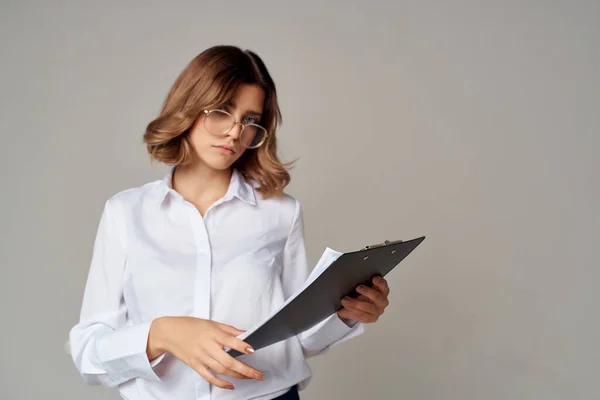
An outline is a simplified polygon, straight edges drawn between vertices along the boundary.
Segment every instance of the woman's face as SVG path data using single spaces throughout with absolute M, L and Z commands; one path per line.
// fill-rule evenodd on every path
M 190 131 L 190 138 L 198 160 L 213 169 L 221 170 L 228 169 L 235 161 L 239 159 L 246 149 L 240 141 L 241 124 L 237 124 L 227 133 L 223 134 L 223 126 L 230 126 L 229 117 L 222 113 L 212 113 L 208 117 L 205 112 L 200 116 Z M 265 97 L 263 89 L 255 85 L 243 84 L 239 86 L 229 104 L 220 110 L 226 111 L 234 117 L 236 121 L 243 123 L 261 124 L 261 119 Z M 243 135 L 247 134 L 250 130 L 246 128 Z

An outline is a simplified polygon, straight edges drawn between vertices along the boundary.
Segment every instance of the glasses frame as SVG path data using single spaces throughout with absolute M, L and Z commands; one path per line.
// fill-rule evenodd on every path
M 268 131 L 262 126 L 257 124 L 249 123 L 244 123 L 236 119 L 233 115 L 226 111 L 221 109 L 204 109 L 203 112 L 205 116 L 203 123 L 204 127 L 206 131 L 215 136 L 219 136 L 209 131 L 206 125 L 207 118 L 211 113 L 216 112 L 222 113 L 228 115 L 231 119 L 232 123 L 230 127 L 220 135 L 224 136 L 228 135 L 235 126 L 239 124 L 241 127 L 239 136 L 239 140 L 242 145 L 243 146 L 248 149 L 254 149 L 258 148 L 264 144 L 268 136 Z M 258 144 L 253 146 L 245 146 L 242 140 L 244 129 L 248 126 L 254 126 L 264 131 L 264 136 Z

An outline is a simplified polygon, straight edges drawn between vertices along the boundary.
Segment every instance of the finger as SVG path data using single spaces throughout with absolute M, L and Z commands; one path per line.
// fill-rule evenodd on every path
M 381 313 L 380 308 L 376 304 L 369 302 L 361 301 L 354 299 L 349 298 L 345 298 L 341 301 L 343 306 L 352 310 L 358 310 L 365 313 L 374 315 L 379 316 Z
M 353 320 L 365 323 L 375 322 L 379 316 L 370 314 L 360 310 L 353 308 L 350 306 L 346 306 L 338 311 L 338 315 L 340 318 L 344 318 L 348 320 Z
M 380 276 L 376 276 L 378 277 L 373 278 L 373 283 L 379 291 L 380 290 L 385 296 L 389 295 L 390 289 L 388 284 L 386 280 Z
M 222 331 L 232 336 L 237 336 L 245 332 L 244 330 L 241 330 L 233 326 L 217 322 L 215 322 L 215 325 Z
M 226 335 L 224 335 L 218 338 L 219 343 L 225 346 L 238 351 L 238 352 L 246 354 L 250 354 L 254 353 L 254 349 L 247 343 L 240 339 Z
M 365 296 L 375 303 L 379 308 L 383 308 L 387 307 L 388 303 L 389 303 L 386 296 L 383 293 L 376 289 L 370 288 L 363 285 L 357 286 L 357 292 Z
M 349 309 L 345 308 L 342 308 L 337 311 L 338 317 L 344 319 L 349 320 L 353 320 L 357 321 L 358 320 L 357 318 Z
M 208 360 L 205 360 L 206 365 L 211 369 L 216 372 L 222 375 L 225 375 L 233 378 L 242 379 L 249 379 L 249 378 L 245 376 L 234 371 L 230 370 L 226 368 L 213 358 L 209 358 Z
M 372 300 L 371 300 L 367 297 L 363 295 L 359 295 L 356 299 L 360 301 L 372 302 Z
M 233 390 L 234 388 L 232 383 L 221 379 L 216 377 L 205 365 L 200 365 L 193 368 L 201 375 L 201 377 L 211 384 L 221 388 L 226 389 Z
M 264 380 L 264 375 L 259 371 L 245 364 L 231 356 L 227 353 L 222 350 L 217 348 L 211 352 L 211 356 L 217 361 L 224 367 L 229 370 L 234 371 L 251 379 Z

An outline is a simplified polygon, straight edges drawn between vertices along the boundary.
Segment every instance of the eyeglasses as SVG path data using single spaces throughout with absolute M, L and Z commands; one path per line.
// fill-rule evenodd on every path
M 217 136 L 225 136 L 232 130 L 235 125 L 240 124 L 241 126 L 239 141 L 243 146 L 251 149 L 260 147 L 265 141 L 267 137 L 267 132 L 265 128 L 259 125 L 251 123 L 244 123 L 236 120 L 234 116 L 223 110 L 214 109 L 216 110 L 203 110 L 205 115 L 204 122 L 204 128 L 211 134 Z

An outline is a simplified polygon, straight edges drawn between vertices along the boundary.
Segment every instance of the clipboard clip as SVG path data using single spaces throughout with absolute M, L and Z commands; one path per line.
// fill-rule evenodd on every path
M 363 251 L 375 248 L 382 247 L 390 245 L 397 244 L 402 242 L 402 240 L 399 240 L 393 241 L 386 240 L 382 243 L 380 243 L 372 245 L 365 246 L 361 251 Z

